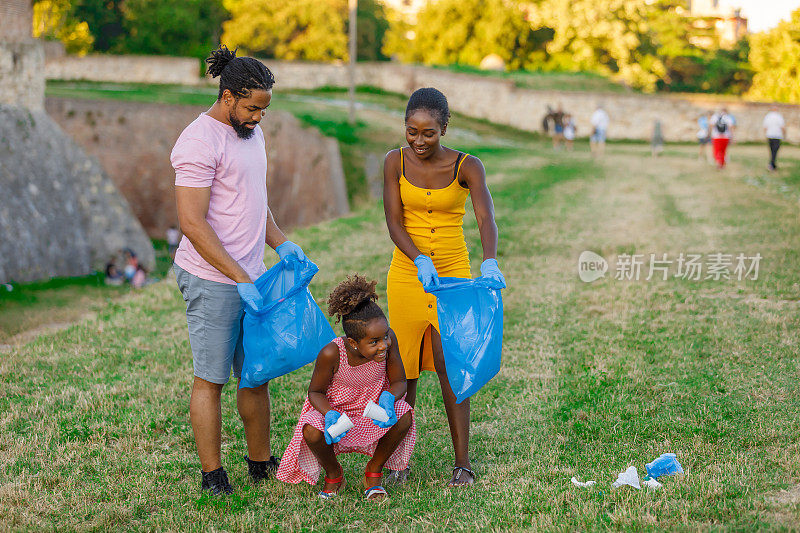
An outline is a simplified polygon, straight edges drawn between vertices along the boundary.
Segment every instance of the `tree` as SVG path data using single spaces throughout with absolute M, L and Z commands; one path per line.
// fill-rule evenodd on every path
M 118 52 L 138 54 L 161 54 L 205 58 L 210 51 L 218 46 L 221 25 L 227 14 L 222 5 L 221 0 L 126 0 L 124 7 L 124 25 L 125 33 L 113 50 Z
M 357 56 L 358 60 L 366 60 L 370 61 L 383 60 L 387 58 L 382 51 L 384 37 L 389 27 L 389 23 L 383 5 L 375 0 L 358 0 L 357 21 L 356 25 L 357 35 Z
M 754 72 L 753 83 L 751 88 L 747 95 L 753 99 L 776 101 L 790 103 L 800 103 L 800 8 L 793 12 L 789 21 L 783 21 L 774 29 L 752 35 L 749 58 Z
M 94 39 L 86 22 L 75 19 L 69 0 L 40 0 L 33 5 L 33 37 L 61 41 L 68 53 L 83 55 L 91 51 Z
M 224 23 L 222 41 L 230 47 L 241 47 L 245 52 L 288 60 L 330 61 L 348 60 L 347 46 L 348 16 L 347 0 L 294 0 L 287 2 L 277 2 L 273 0 L 223 0 L 223 5 L 230 13 L 231 19 Z M 388 27 L 382 4 L 376 0 L 359 0 L 357 15 L 357 59 L 370 60 L 385 59 L 381 52 L 383 37 Z
M 667 73 L 664 64 L 656 54 L 657 47 L 648 19 L 650 12 L 647 0 L 543 0 L 535 12 L 534 24 L 554 28 L 554 37 L 546 46 L 548 54 L 547 68 L 556 70 L 592 71 L 611 76 L 632 86 L 650 91 L 655 90 L 657 81 Z
M 94 50 L 104 52 L 111 51 L 125 32 L 124 27 L 123 0 L 72 0 L 72 15 L 75 19 L 86 23 L 92 35 L 94 41 L 93 46 Z
M 543 43 L 550 35 L 536 32 L 526 20 L 526 15 L 518 3 L 504 0 L 440 0 L 428 3 L 417 15 L 417 23 L 413 29 L 401 21 L 393 23 L 386 37 L 384 52 L 388 55 L 395 55 L 402 60 L 433 65 L 457 64 L 478 66 L 483 58 L 490 54 L 498 54 L 510 70 L 529 67 L 544 59 Z

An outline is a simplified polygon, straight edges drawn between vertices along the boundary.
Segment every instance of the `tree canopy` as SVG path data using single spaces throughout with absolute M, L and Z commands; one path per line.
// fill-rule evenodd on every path
M 288 60 L 330 61 L 348 59 L 348 21 L 349 17 L 347 0 L 294 0 L 290 2 L 276 2 L 272 0 L 223 0 L 224 7 L 230 12 L 230 19 L 224 23 L 222 41 L 230 47 L 240 47 L 249 53 Z M 357 15 L 357 54 L 359 59 L 384 59 L 381 50 L 384 34 L 389 26 L 382 6 L 375 0 L 359 0 Z
M 440 0 L 428 4 L 418 14 L 417 23 L 413 29 L 403 24 L 394 25 L 388 34 L 384 51 L 388 55 L 393 55 L 404 61 L 436 65 L 460 64 L 478 66 L 483 58 L 490 54 L 498 54 L 509 69 L 527 68 L 541 62 L 544 56 L 544 43 L 553 33 L 548 30 L 537 32 L 526 19 L 526 15 L 519 5 L 502 0 Z
M 791 103 L 800 103 L 800 8 L 793 12 L 789 21 L 784 21 L 772 30 L 752 35 L 749 59 L 754 72 L 753 83 L 748 96 L 756 99 L 777 101 Z

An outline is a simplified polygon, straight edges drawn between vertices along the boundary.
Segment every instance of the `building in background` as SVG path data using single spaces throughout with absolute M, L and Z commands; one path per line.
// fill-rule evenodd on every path
M 688 0 L 689 16 L 695 19 L 692 24 L 697 30 L 713 30 L 720 46 L 728 48 L 733 46 L 748 33 L 747 18 L 742 16 L 741 8 L 726 5 L 720 0 Z M 710 48 L 716 44 L 712 36 L 697 35 L 690 39 L 695 46 Z

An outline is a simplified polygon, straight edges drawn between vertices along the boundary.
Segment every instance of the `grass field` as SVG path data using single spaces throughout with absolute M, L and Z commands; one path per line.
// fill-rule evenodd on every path
M 336 502 L 318 502 L 313 487 L 272 482 L 253 488 L 246 480 L 243 432 L 235 410 L 233 386 L 226 388 L 223 406 L 223 462 L 239 491 L 224 502 L 199 496 L 199 474 L 187 413 L 191 365 L 182 301 L 172 280 L 154 285 L 131 297 L 106 303 L 91 318 L 57 334 L 43 336 L 0 357 L 0 529 L 105 530 L 408 530 L 795 529 L 800 521 L 800 313 L 800 223 L 798 216 L 800 149 L 789 147 L 782 153 L 786 169 L 771 175 L 764 171 L 766 147 L 733 145 L 731 167 L 719 173 L 696 159 L 694 146 L 669 146 L 661 158 L 651 159 L 648 145 L 612 144 L 603 162 L 593 163 L 580 143 L 573 154 L 555 153 L 535 138 L 486 124 L 454 121 L 449 143 L 479 156 L 487 167 L 500 230 L 499 262 L 506 276 L 504 357 L 501 373 L 473 398 L 471 450 L 479 481 L 467 490 L 444 489 L 453 462 L 449 435 L 435 376 L 423 375 L 416 414 L 419 437 L 413 460 L 414 477 L 380 506 L 362 500 L 356 485 L 365 459 L 346 455 L 343 462 L 350 485 Z M 292 236 L 321 268 L 311 287 L 319 301 L 347 274 L 360 271 L 378 280 L 382 297 L 392 249 L 379 205 L 364 204 L 351 216 L 294 232 Z M 619 254 L 717 254 L 762 254 L 758 279 L 616 281 L 613 268 Z M 273 448 L 279 455 L 288 443 L 307 387 L 309 367 L 273 381 Z M 610 488 L 617 473 L 634 464 L 643 474 L 645 463 L 668 451 L 676 452 L 687 474 L 667 479 L 659 492 Z M 577 259 L 584 249 L 599 253 L 613 266 L 604 279 L 584 284 L 577 277 Z M 377 107 L 362 114 L 366 132 L 391 129 L 395 104 L 388 100 L 383 110 Z M 476 223 L 468 212 L 465 229 L 476 275 L 480 259 Z M 571 476 L 599 481 L 593 489 L 578 489 L 570 483 Z M 328 112 L 342 120 L 344 110 L 331 105 Z

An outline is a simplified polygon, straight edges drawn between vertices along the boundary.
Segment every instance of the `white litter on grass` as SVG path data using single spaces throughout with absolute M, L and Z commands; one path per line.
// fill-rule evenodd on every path
M 578 481 L 577 477 L 572 476 L 571 481 L 574 485 L 578 487 L 587 488 L 591 487 L 596 484 L 596 481 L 590 481 L 584 482 Z
M 635 466 L 630 466 L 627 470 L 619 474 L 616 481 L 612 485 L 615 489 L 624 485 L 628 485 L 633 487 L 637 489 L 641 489 L 640 478 L 637 470 Z
M 649 477 L 644 480 L 643 480 L 641 484 L 645 487 L 649 489 L 653 489 L 656 490 L 662 487 L 663 485 L 655 479 L 653 478 L 649 478 Z

